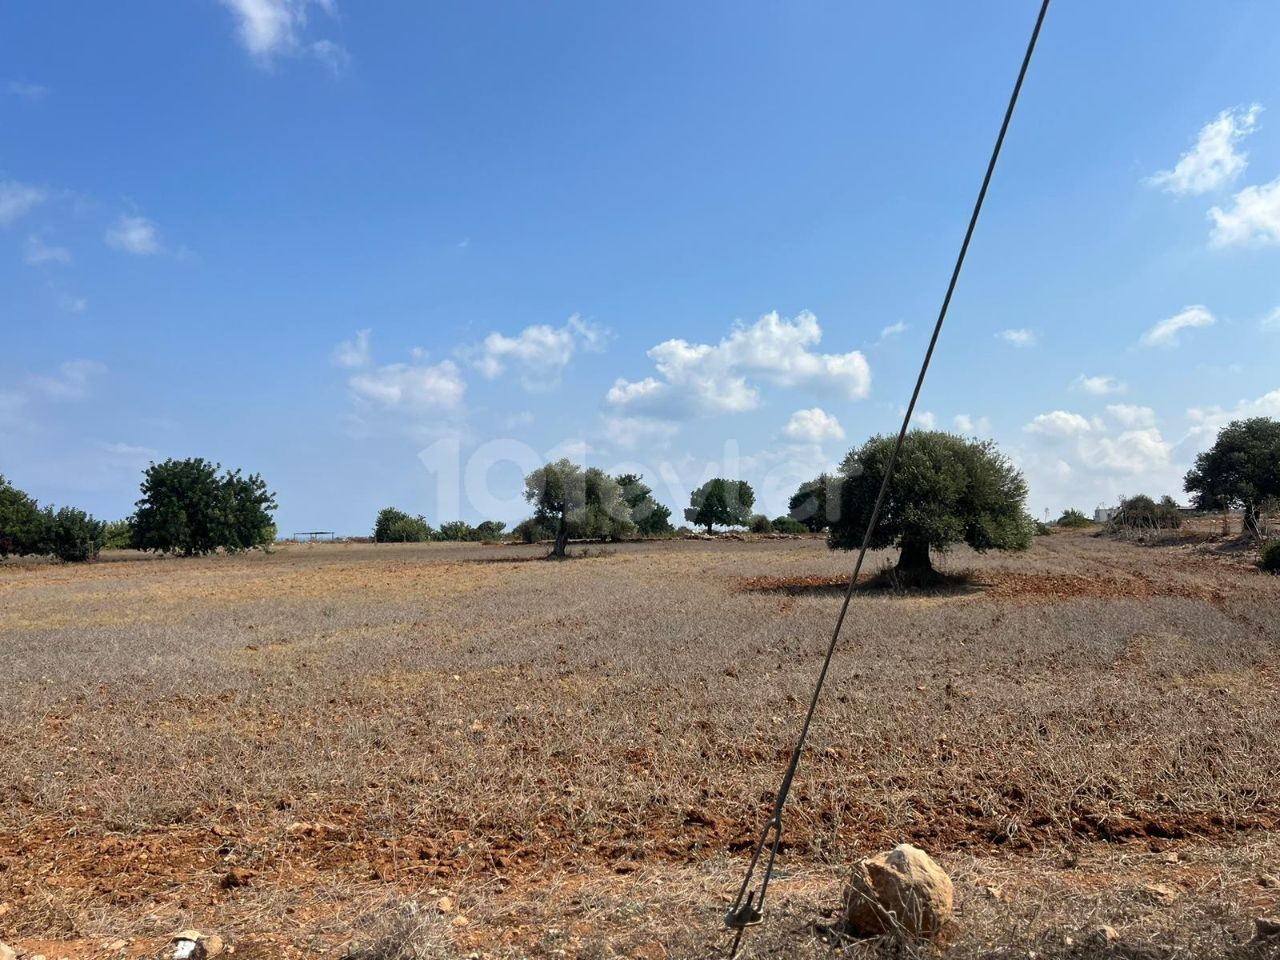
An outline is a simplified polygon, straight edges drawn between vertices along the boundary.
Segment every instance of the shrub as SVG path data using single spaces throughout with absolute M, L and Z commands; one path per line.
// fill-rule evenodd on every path
M 46 507 L 42 513 L 42 531 L 39 546 L 35 552 L 51 555 L 68 562 L 82 562 L 95 559 L 102 545 L 106 525 L 81 509 L 70 507 L 63 507 L 55 511 L 53 507 Z
M 441 524 L 434 538 L 441 541 L 457 542 L 470 541 L 478 539 L 475 528 L 461 520 L 453 520 Z
M 1055 523 L 1057 526 L 1067 528 L 1081 528 L 1091 526 L 1094 522 L 1082 512 L 1074 509 L 1066 509 Z
M 1030 522 L 1036 536 L 1047 536 L 1052 534 L 1052 527 L 1042 521 L 1031 519 Z
M 1114 530 L 1177 529 L 1181 526 L 1182 516 L 1175 501 L 1170 496 L 1164 496 L 1158 503 L 1146 495 L 1137 495 L 1122 501 L 1118 510 L 1109 523 L 1109 528 Z
M 1274 539 L 1263 545 L 1258 564 L 1263 570 L 1276 574 L 1280 574 L 1280 539 Z
M 477 525 L 474 529 L 474 538 L 479 541 L 495 541 L 501 539 L 506 526 L 505 522 L 486 520 Z
M 748 526 L 749 531 L 756 534 L 769 534 L 773 533 L 773 526 L 768 517 L 762 514 L 756 514 L 751 517 Z
M 373 535 L 375 542 L 425 542 L 433 539 L 433 530 L 422 516 L 413 517 L 395 508 L 389 507 L 380 511 L 376 519 Z
M 774 518 L 771 522 L 774 532 L 786 534 L 800 535 L 809 531 L 809 527 L 806 524 L 785 515 Z
M 537 543 L 552 539 L 555 535 L 555 530 L 548 524 L 535 517 L 530 517 L 515 526 L 512 532 L 514 536 L 524 543 Z

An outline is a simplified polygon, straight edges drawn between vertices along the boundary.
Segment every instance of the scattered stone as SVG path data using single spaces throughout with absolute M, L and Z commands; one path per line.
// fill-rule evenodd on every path
M 1096 944 L 1110 944 L 1118 942 L 1120 939 L 1119 933 L 1110 925 L 1099 925 L 1093 929 L 1089 937 L 1090 941 Z
M 953 916 L 954 892 L 951 880 L 938 864 L 922 850 L 910 844 L 900 844 L 894 850 L 858 861 L 854 866 L 846 894 L 845 924 L 850 933 L 862 935 L 901 934 L 912 937 L 931 937 L 937 934 Z
M 1270 874 L 1263 874 L 1258 877 L 1258 884 L 1266 888 L 1276 888 L 1280 887 L 1280 878 Z
M 1166 884 L 1148 884 L 1143 886 L 1142 893 L 1149 901 L 1159 906 L 1171 906 L 1180 897 L 1180 892 L 1175 888 Z
M 1003 899 L 1003 891 L 1000 886 L 993 884 L 988 884 L 983 887 L 984 894 L 989 898 L 995 900 L 999 900 Z
M 207 935 L 196 929 L 182 931 L 172 937 L 170 941 L 173 947 L 170 960 L 209 960 L 224 953 L 224 942 L 218 935 Z
M 470 921 L 465 915 L 459 914 L 453 918 L 452 923 L 453 927 L 464 927 L 469 925 Z
M 7 944 L 3 942 L 0 942 L 0 960 L 16 960 L 17 954 L 15 950 Z
M 1271 917 L 1260 917 L 1255 919 L 1255 941 L 1262 941 L 1269 942 L 1280 941 L 1280 915 Z
M 454 911 L 454 903 L 450 897 L 446 895 L 440 898 L 437 904 L 438 909 L 443 913 L 450 913 Z

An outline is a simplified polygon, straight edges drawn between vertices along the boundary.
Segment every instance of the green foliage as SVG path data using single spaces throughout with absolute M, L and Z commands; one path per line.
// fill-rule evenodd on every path
M 772 523 L 767 516 L 760 514 L 756 514 L 751 517 L 748 524 L 748 528 L 751 533 L 762 534 L 770 534 L 774 532 Z
M 1169 529 L 1179 529 L 1182 523 L 1182 516 L 1175 501 L 1170 496 L 1165 496 L 1158 502 L 1145 495 L 1137 495 L 1122 501 L 1118 511 L 1109 522 L 1109 527 L 1116 530 Z
M 133 532 L 129 522 L 125 520 L 105 522 L 102 546 L 103 549 L 131 549 L 133 545 Z
M 1263 570 L 1280 575 L 1280 538 L 1268 542 L 1262 547 L 1258 564 Z
M 744 526 L 749 522 L 755 498 L 753 488 L 745 481 L 717 478 L 710 480 L 692 493 L 689 506 L 684 512 L 685 519 L 696 526 L 704 527 L 709 534 L 714 526 Z
M 1221 430 L 1212 448 L 1198 455 L 1194 466 L 1186 475 L 1183 486 L 1193 497 L 1193 505 L 1198 509 L 1243 509 L 1245 532 L 1259 533 L 1258 512 L 1260 504 L 1270 498 L 1280 497 L 1280 421 L 1265 416 L 1231 422 Z
M 23 555 L 33 553 L 40 540 L 43 524 L 41 513 L 35 500 L 12 485 L 0 474 L 0 559 L 10 555 Z
M 505 522 L 486 520 L 478 524 L 473 530 L 474 539 L 484 542 L 495 541 L 501 539 L 506 526 Z
M 1052 534 L 1053 530 L 1051 526 L 1043 522 L 1029 517 L 1028 520 L 1032 525 L 1033 531 L 1036 536 L 1047 536 Z
M 426 542 L 434 538 L 434 532 L 424 517 L 411 515 L 392 507 L 381 509 L 377 516 L 373 533 L 374 541 L 379 543 L 396 542 Z
M 623 500 L 629 509 L 631 519 L 638 533 L 643 536 L 656 536 L 669 535 L 674 531 L 670 522 L 671 510 L 654 499 L 651 488 L 643 482 L 642 476 L 631 474 L 623 474 L 614 478 L 621 490 Z
M 275 538 L 275 527 L 270 516 L 278 504 L 258 474 L 244 475 L 238 470 L 219 475 L 220 465 L 195 458 L 184 460 L 170 459 L 158 464 L 152 463 L 145 472 L 135 514 L 131 520 L 136 548 L 168 553 L 177 552 L 187 556 L 208 554 L 220 548 L 233 552 L 266 546 Z
M 545 541 L 554 538 L 556 531 L 554 527 L 547 524 L 535 517 L 529 517 L 515 526 L 512 532 L 514 536 L 524 543 L 535 543 Z
M 1065 510 L 1061 516 L 1054 522 L 1056 526 L 1067 528 L 1079 528 L 1088 527 L 1093 525 L 1093 521 L 1089 518 L 1081 511 L 1069 508 Z
M 906 435 L 880 520 L 869 545 L 876 550 L 897 544 L 901 549 L 898 567 L 907 570 L 930 568 L 929 549 L 943 550 L 962 541 L 978 551 L 1024 549 L 1030 545 L 1032 527 L 1025 510 L 1027 486 L 1022 474 L 997 449 L 994 442 L 967 439 L 942 432 L 912 431 Z M 832 548 L 857 549 L 861 544 L 894 444 L 894 437 L 876 436 L 844 458 L 838 490 L 839 508 L 830 526 L 829 543 Z
M 829 528 L 831 519 L 828 507 L 838 505 L 838 492 L 833 493 L 833 488 L 839 479 L 823 472 L 813 480 L 801 484 L 788 503 L 790 517 L 802 524 L 811 532 L 820 532 Z
M 461 520 L 453 520 L 441 524 L 436 533 L 435 539 L 442 541 L 455 542 L 473 541 L 478 539 L 475 529 L 469 524 Z
M 103 542 L 106 525 L 82 510 L 72 507 L 63 507 L 56 510 L 52 507 L 46 507 L 42 512 L 42 532 L 38 549 L 32 552 L 51 555 L 68 562 L 82 562 L 96 559 Z
M 635 528 L 628 505 L 616 480 L 597 468 L 584 469 L 565 458 L 532 471 L 525 479 L 525 499 L 535 507 L 535 517 L 540 523 L 555 529 L 555 543 L 551 556 L 564 557 L 568 539 L 617 539 L 631 534 Z
M 786 534 L 799 535 L 809 532 L 809 528 L 803 523 L 794 519 L 788 515 L 784 515 L 775 518 L 771 521 L 774 532 Z

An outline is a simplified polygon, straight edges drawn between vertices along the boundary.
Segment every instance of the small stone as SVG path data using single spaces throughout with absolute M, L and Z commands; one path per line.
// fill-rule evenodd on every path
M 983 887 L 983 892 L 989 899 L 1000 900 L 1003 898 L 1003 892 L 1000 886 L 993 884 L 988 884 Z
M 900 844 L 894 850 L 858 861 L 854 866 L 845 897 L 845 923 L 851 932 L 862 935 L 903 934 L 913 937 L 932 937 L 941 931 L 953 914 L 954 892 L 950 878 L 928 854 L 911 844 Z
M 221 880 L 221 886 L 225 889 L 230 889 L 249 885 L 255 875 L 254 871 L 241 867 L 231 867 Z
M 1090 935 L 1090 940 L 1095 943 L 1104 944 L 1109 944 L 1118 942 L 1120 938 L 1119 934 L 1111 925 L 1099 925 L 1093 929 Z
M 1166 884 L 1147 884 L 1142 889 L 1143 895 L 1151 902 L 1159 906 L 1171 906 L 1180 897 L 1180 892 L 1175 888 Z
M 16 960 L 17 954 L 15 950 L 7 944 L 3 942 L 0 942 L 0 960 Z
M 443 913 L 450 913 L 454 911 L 454 903 L 449 896 L 442 896 L 437 903 L 438 909 Z
M 453 918 L 452 923 L 453 927 L 464 927 L 470 924 L 470 920 L 465 915 L 459 914 Z

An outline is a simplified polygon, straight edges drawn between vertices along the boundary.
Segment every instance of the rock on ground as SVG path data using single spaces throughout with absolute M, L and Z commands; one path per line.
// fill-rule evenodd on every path
M 953 916 L 954 894 L 951 879 L 928 854 L 913 845 L 902 844 L 891 851 L 861 860 L 854 865 L 850 882 L 846 890 L 845 924 L 849 932 L 859 935 L 897 934 L 912 937 L 934 937 Z

